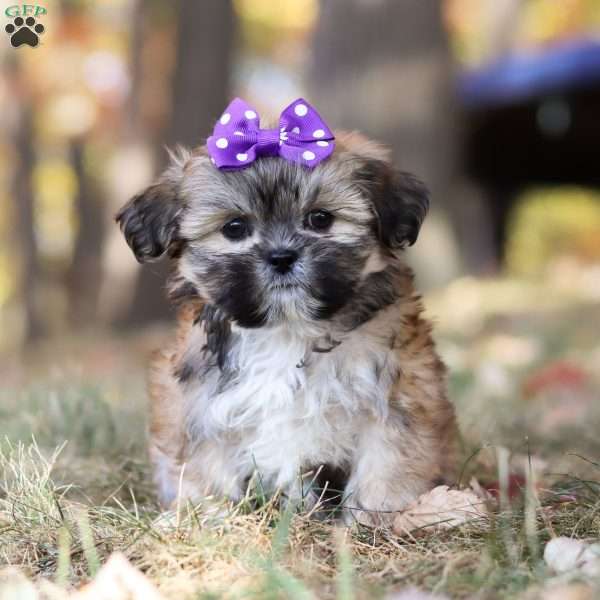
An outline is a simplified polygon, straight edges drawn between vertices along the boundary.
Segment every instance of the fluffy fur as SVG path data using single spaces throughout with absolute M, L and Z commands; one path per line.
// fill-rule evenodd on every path
M 227 173 L 215 169 L 203 149 L 179 154 L 159 181 L 129 202 L 116 217 L 138 261 L 152 260 L 166 253 L 176 260 L 170 295 L 181 305 L 178 334 L 172 347 L 160 353 L 151 370 L 150 450 L 161 501 L 168 506 L 179 493 L 194 502 L 212 494 L 239 500 L 254 474 L 270 492 L 280 488 L 287 498 L 313 504 L 324 488 L 336 488 L 344 498 L 344 515 L 372 524 L 381 522 L 452 472 L 454 413 L 445 393 L 445 369 L 436 353 L 410 271 L 401 261 L 401 249 L 415 241 L 429 204 L 426 189 L 414 176 L 394 170 L 384 149 L 356 134 L 339 134 L 333 157 L 311 170 L 276 158 L 262 158 L 246 169 Z M 236 241 L 226 238 L 222 226 L 239 217 L 245 219 L 248 234 Z M 325 231 L 311 227 L 311 211 L 328 211 L 334 220 Z M 272 256 L 283 251 L 297 258 L 287 273 L 275 270 Z

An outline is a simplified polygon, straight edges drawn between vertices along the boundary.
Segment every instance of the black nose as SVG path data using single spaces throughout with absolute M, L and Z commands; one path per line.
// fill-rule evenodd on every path
M 298 254 L 296 251 L 289 249 L 280 249 L 272 251 L 269 255 L 268 261 L 279 274 L 284 274 L 290 271 L 294 262 L 298 259 Z

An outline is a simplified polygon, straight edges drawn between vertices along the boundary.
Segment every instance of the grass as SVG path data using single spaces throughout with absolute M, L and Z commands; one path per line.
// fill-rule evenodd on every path
M 56 598 L 61 590 L 74 590 L 92 578 L 113 552 L 120 551 L 170 599 L 270 598 L 359 600 L 363 598 L 382 598 L 409 585 L 453 598 L 533 598 L 537 592 L 563 580 L 547 570 L 542 558 L 544 544 L 553 536 L 562 535 L 588 539 L 600 537 L 600 442 L 597 433 L 600 422 L 599 389 L 600 346 L 589 325 L 600 317 L 598 308 L 567 295 L 562 303 L 556 293 L 548 306 L 539 304 L 539 290 L 515 293 L 512 284 L 465 282 L 430 300 L 431 311 L 441 316 L 450 313 L 460 286 L 472 309 L 455 321 L 438 319 L 440 350 L 452 369 L 451 394 L 457 406 L 462 431 L 463 483 L 473 476 L 493 488 L 501 470 L 525 475 L 517 481 L 531 493 L 515 493 L 489 521 L 474 523 L 433 536 L 402 540 L 390 533 L 311 519 L 300 513 L 280 510 L 275 499 L 261 499 L 259 489 L 221 518 L 213 518 L 199 507 L 183 505 L 170 521 L 161 518 L 151 486 L 144 445 L 143 368 L 128 357 L 140 355 L 140 340 L 95 339 L 90 356 L 88 339 L 72 341 L 62 348 L 37 349 L 22 380 L 3 385 L 0 401 L 0 599 L 25 598 L 22 590 L 33 582 L 39 591 L 50 582 Z M 534 374 L 556 362 L 575 364 L 586 376 L 576 384 L 558 379 L 532 397 L 522 391 Z M 1 574 L 2 565 L 19 568 L 21 591 L 15 593 L 14 575 Z M 535 488 L 529 474 L 535 470 L 537 481 Z M 519 297 L 519 312 L 514 309 L 514 297 Z

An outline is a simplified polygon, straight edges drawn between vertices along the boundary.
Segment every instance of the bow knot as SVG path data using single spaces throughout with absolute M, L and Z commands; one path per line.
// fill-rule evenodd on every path
M 219 169 L 240 169 L 248 166 L 257 158 L 263 156 L 280 156 L 286 160 L 301 164 L 307 167 L 314 167 L 331 154 L 335 146 L 333 134 L 313 107 L 300 97 L 282 111 L 277 129 L 260 129 L 260 118 L 255 110 L 240 98 L 236 98 L 229 105 L 216 123 L 213 133 L 207 140 L 207 148 L 213 162 Z

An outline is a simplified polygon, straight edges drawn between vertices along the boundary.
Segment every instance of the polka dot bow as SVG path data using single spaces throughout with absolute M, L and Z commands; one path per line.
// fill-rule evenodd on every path
M 229 105 L 216 124 L 212 135 L 207 140 L 208 151 L 214 164 L 220 169 L 232 170 L 247 167 L 257 158 L 263 156 L 280 156 L 286 160 L 301 164 L 307 167 L 314 167 L 331 154 L 335 146 L 333 134 L 313 107 L 300 97 L 281 112 L 278 129 L 260 129 L 260 116 L 243 100 L 237 97 Z

